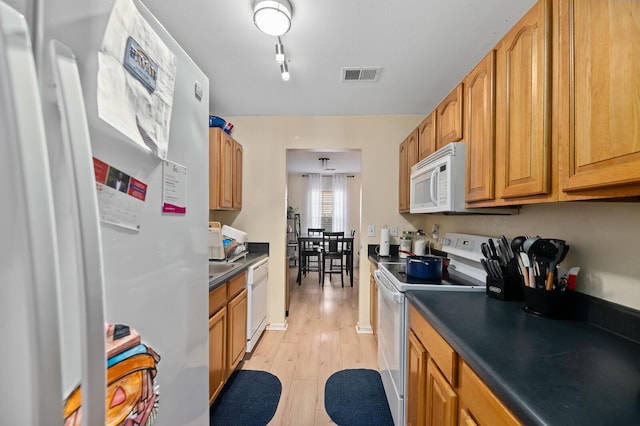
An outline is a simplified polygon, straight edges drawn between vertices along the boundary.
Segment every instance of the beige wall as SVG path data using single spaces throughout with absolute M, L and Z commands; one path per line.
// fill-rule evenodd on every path
M 335 117 L 324 116 L 320 117 L 224 117 L 234 125 L 233 137 L 244 147 L 243 196 L 242 212 L 236 213 L 212 212 L 212 218 L 246 231 L 250 241 L 270 243 L 270 275 L 268 293 L 268 322 L 276 327 L 284 324 L 284 292 L 286 216 L 287 203 L 285 196 L 287 182 L 286 149 L 360 149 L 362 156 L 362 226 L 356 232 L 362 236 L 361 244 L 365 251 L 361 255 L 360 282 L 364 284 L 359 289 L 359 325 L 365 329 L 369 327 L 369 309 L 368 262 L 366 258 L 366 245 L 379 242 L 379 237 L 366 238 L 366 225 L 398 224 L 401 229 L 413 226 L 397 212 L 398 170 L 398 144 L 421 122 L 422 116 L 353 116 Z
M 459 216 L 423 215 L 423 227 L 430 230 L 432 224 L 436 223 L 440 225 L 442 237 L 444 232 L 460 232 L 494 236 L 504 235 L 510 238 L 524 234 L 539 235 L 546 238 L 562 238 L 570 245 L 570 249 L 564 261 L 559 266 L 565 268 L 576 266 L 581 267 L 577 285 L 578 291 L 635 309 L 640 309 L 640 248 L 637 243 L 640 239 L 640 203 L 602 202 L 573 202 L 526 206 L 521 208 L 519 215 L 511 216 Z
M 214 218 L 248 232 L 250 241 L 269 242 L 271 258 L 268 321 L 275 326 L 284 325 L 284 293 L 286 214 L 286 149 L 338 148 L 360 149 L 362 153 L 362 221 L 358 233 L 362 236 L 360 261 L 359 326 L 365 330 L 369 327 L 369 265 L 366 254 L 366 245 L 379 243 L 379 230 L 382 225 L 397 225 L 400 231 L 422 228 L 428 231 L 433 223 L 440 224 L 442 236 L 446 232 L 464 232 L 495 236 L 503 234 L 510 238 L 524 233 L 565 239 L 572 248 L 561 266 L 581 266 L 577 290 L 635 309 L 640 309 L 640 263 L 638 259 L 640 235 L 640 203 L 598 202 L 560 203 L 523 207 L 516 216 L 479 216 L 399 215 L 398 210 L 398 144 L 421 122 L 422 116 L 354 116 L 350 117 L 246 117 L 228 118 L 235 126 L 233 136 L 244 146 L 243 207 L 240 213 L 213 213 Z M 367 224 L 376 225 L 376 237 L 366 237 Z M 392 238 L 392 244 L 398 244 L 397 238 Z

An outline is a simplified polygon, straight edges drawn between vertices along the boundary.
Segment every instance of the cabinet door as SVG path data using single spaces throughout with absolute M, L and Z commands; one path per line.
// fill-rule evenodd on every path
M 560 168 L 561 190 L 573 193 L 586 190 L 608 188 L 609 193 L 601 192 L 606 196 L 639 195 L 638 184 L 640 180 L 640 58 L 637 51 L 640 44 L 640 3 L 636 1 L 612 0 L 561 0 L 560 5 L 560 30 L 561 58 L 566 61 L 561 70 L 561 88 L 564 97 L 562 106 L 563 114 L 560 121 Z M 623 194 L 625 185 L 636 184 L 635 190 Z M 612 192 L 616 185 L 620 192 Z
M 426 387 L 427 353 L 424 347 L 418 339 L 413 331 L 409 330 L 407 362 L 407 394 L 406 399 L 407 425 L 424 425 L 426 413 Z
M 209 208 L 213 210 L 228 210 L 233 208 L 233 170 L 234 140 L 219 128 L 210 128 L 209 135 L 209 194 L 210 204 Z
M 419 160 L 419 131 L 417 127 L 412 133 L 408 135 L 407 139 L 408 147 L 407 155 L 408 163 L 409 174 L 410 174 L 410 170 L 412 166 L 416 164 Z
M 226 307 L 222 307 L 214 315 L 209 318 L 209 404 L 211 405 L 224 386 L 227 376 L 226 363 L 227 343 L 227 322 Z
M 418 128 L 419 133 L 418 136 L 418 161 L 419 161 L 436 151 L 436 121 L 437 113 L 435 109 L 422 121 Z
M 409 212 L 410 206 L 410 179 L 411 167 L 418 162 L 418 127 L 400 144 L 399 163 L 399 213 Z
M 246 351 L 247 333 L 247 291 L 245 287 L 239 294 L 229 301 L 227 306 L 228 314 L 228 339 L 229 344 L 228 349 L 228 374 L 230 375 L 242 359 Z
M 464 81 L 465 95 L 464 103 L 466 111 L 464 119 L 464 131 L 467 147 L 466 159 L 467 163 L 466 186 L 466 202 L 473 202 L 494 200 L 495 176 L 495 56 L 495 51 L 492 50 L 471 72 Z
M 491 426 L 512 426 L 521 424 L 519 421 L 511 412 L 493 393 L 466 363 L 461 362 L 460 371 L 460 381 L 458 389 L 460 400 L 460 406 L 464 408 L 468 411 L 469 417 L 473 418 L 477 424 Z
M 454 142 L 461 141 L 463 137 L 463 83 L 461 83 L 437 106 L 437 135 L 436 150 L 449 143 Z
M 218 166 L 220 167 L 219 207 L 227 209 L 233 208 L 233 181 L 234 177 L 233 168 L 234 164 L 235 142 L 228 134 L 221 132 L 221 160 Z
M 457 419 L 457 396 L 453 388 L 439 370 L 433 360 L 429 359 L 427 366 L 427 388 L 426 392 L 427 398 L 427 410 L 428 416 L 426 425 L 435 425 L 451 426 L 456 425 Z
M 241 210 L 242 206 L 242 184 L 243 162 L 243 149 L 241 144 L 235 141 L 234 142 L 233 167 L 233 183 L 232 206 L 234 210 Z
M 498 145 L 502 155 L 498 168 L 504 172 L 504 190 L 502 196 L 508 198 L 547 195 L 551 190 L 552 150 L 550 132 L 550 11 L 549 0 L 539 0 L 507 34 L 500 42 L 497 49 L 497 69 L 496 74 L 497 88 L 496 113 Z
M 477 424 L 466 409 L 461 408 L 459 412 L 459 420 L 458 425 L 461 426 L 478 426 Z
M 378 323 L 378 315 L 377 308 L 378 303 L 377 292 L 377 283 L 373 275 L 374 268 L 372 268 L 370 272 L 370 321 L 374 337 L 377 341 Z
M 408 151 L 408 143 L 406 139 L 400 144 L 399 151 L 399 213 L 409 212 L 409 184 Z

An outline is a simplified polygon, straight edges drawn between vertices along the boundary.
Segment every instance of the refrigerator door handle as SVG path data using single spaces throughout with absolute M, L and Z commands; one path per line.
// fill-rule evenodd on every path
M 52 39 L 50 43 L 50 57 L 56 89 L 56 99 L 60 112 L 63 150 L 70 161 L 75 188 L 68 189 L 75 192 L 77 202 L 78 230 L 81 260 L 80 285 L 80 338 L 82 350 L 82 413 L 83 425 L 105 424 L 106 368 L 104 314 L 104 302 L 102 249 L 95 177 L 87 118 L 78 69 L 75 56 L 68 47 Z
M 0 411 L 4 424 L 19 424 L 32 425 L 52 423 L 61 424 L 61 399 L 60 348 L 56 289 L 60 281 L 54 211 L 41 100 L 29 33 L 24 16 L 0 1 L 0 134 L 3 157 L 1 163 L 10 162 L 16 184 L 2 196 L 11 201 L 15 192 L 14 204 L 7 203 L 3 208 L 16 209 L 24 215 L 25 242 L 21 245 L 29 255 L 20 259 L 28 265 L 9 265 L 2 275 L 17 279 L 1 283 L 5 290 L 16 289 L 8 294 L 21 296 L 13 300 L 0 300 L 4 303 L 25 304 L 25 322 L 0 327 L 4 347 L 0 352 L 0 361 L 3 371 L 4 391 L 16 381 L 11 391 L 3 393 L 0 403 Z M 5 239 L 2 252 L 3 260 L 12 258 L 4 255 L 10 253 L 12 242 Z M 18 350 L 26 349 L 28 353 L 13 352 L 11 345 L 21 343 Z M 22 226 L 6 222 L 3 227 Z M 31 371 L 24 372 L 20 369 L 27 368 Z M 3 221 L 7 217 L 2 212 Z

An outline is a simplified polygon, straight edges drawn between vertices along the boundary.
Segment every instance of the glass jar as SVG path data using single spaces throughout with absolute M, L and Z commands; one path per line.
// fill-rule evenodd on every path
M 426 254 L 426 250 L 427 240 L 426 235 L 423 230 L 418 230 L 415 235 L 413 239 L 413 254 L 422 256 Z

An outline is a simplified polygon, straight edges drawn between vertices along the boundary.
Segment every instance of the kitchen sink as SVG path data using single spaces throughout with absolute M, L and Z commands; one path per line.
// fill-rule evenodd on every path
M 209 277 L 212 278 L 216 277 L 216 276 L 224 274 L 242 266 L 242 263 L 214 262 L 209 262 Z

